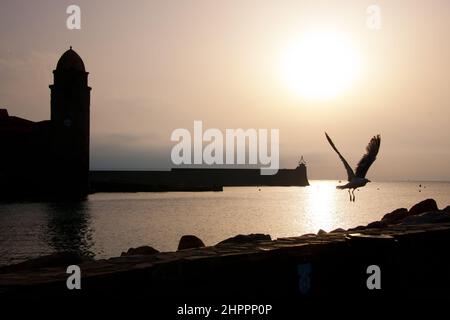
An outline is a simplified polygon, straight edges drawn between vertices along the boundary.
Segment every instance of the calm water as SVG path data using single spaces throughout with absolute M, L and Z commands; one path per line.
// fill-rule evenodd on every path
M 400 207 L 410 207 L 422 199 L 433 197 L 441 208 L 450 204 L 450 183 L 422 182 L 373 182 L 356 193 L 356 203 L 350 203 L 347 192 L 335 189 L 336 181 L 312 181 L 310 187 L 263 187 L 260 192 L 256 187 L 228 188 L 223 192 L 189 193 L 161 193 L 95 194 L 84 202 L 67 204 L 55 203 L 36 203 L 0 204 L 0 265 L 18 262 L 34 257 L 58 251 L 73 250 L 93 255 L 97 258 L 116 256 L 130 247 L 150 245 L 161 251 L 175 251 L 180 237 L 185 234 L 196 234 L 209 246 L 235 234 L 264 233 L 271 234 L 272 238 L 301 235 L 322 229 L 329 231 L 339 227 L 348 228 L 378 220 L 386 213 Z

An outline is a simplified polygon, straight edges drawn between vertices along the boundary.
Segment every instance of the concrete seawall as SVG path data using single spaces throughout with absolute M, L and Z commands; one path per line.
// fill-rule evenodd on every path
M 238 186 L 309 186 L 306 165 L 302 164 L 294 169 L 280 169 L 275 175 L 261 175 L 260 169 L 222 169 L 200 168 L 175 168 L 169 171 L 91 171 L 90 175 L 91 187 L 94 192 L 138 192 L 163 191 L 221 191 L 223 187 Z
M 66 266 L 18 270 L 2 270 L 0 276 L 0 297 L 7 298 L 38 297 L 44 299 L 55 297 L 80 297 L 93 298 L 99 295 L 120 298 L 156 298 L 171 297 L 186 298 L 224 297 L 262 299 L 280 298 L 293 299 L 299 302 L 319 298 L 375 297 L 388 299 L 397 297 L 418 299 L 443 298 L 450 299 L 450 254 L 448 247 L 450 240 L 450 222 L 418 225 L 394 225 L 384 228 L 328 233 L 241 244 L 228 244 L 141 256 L 130 256 L 80 263 L 82 275 L 82 290 L 68 290 L 66 286 Z M 366 269 L 371 265 L 378 265 L 381 271 L 381 290 L 368 290 L 366 283 L 369 276 Z

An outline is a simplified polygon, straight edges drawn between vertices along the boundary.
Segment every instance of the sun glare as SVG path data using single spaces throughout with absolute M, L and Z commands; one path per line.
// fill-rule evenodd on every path
M 301 37 L 291 42 L 284 51 L 281 60 L 281 67 L 283 80 L 289 88 L 303 97 L 309 99 L 328 99 L 334 97 L 348 89 L 355 81 L 360 72 L 361 66 L 361 59 L 359 53 L 344 36 L 335 32 L 316 32 L 307 32 Z
M 307 203 L 307 209 L 311 214 L 311 226 L 313 231 L 315 232 L 321 229 L 328 231 L 332 228 L 333 222 L 333 213 L 335 210 L 335 201 L 333 197 L 335 193 L 335 181 L 314 181 L 309 188 L 308 192 Z

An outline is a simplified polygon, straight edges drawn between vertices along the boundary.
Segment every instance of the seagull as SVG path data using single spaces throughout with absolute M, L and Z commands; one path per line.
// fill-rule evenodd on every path
M 350 201 L 355 201 L 355 197 L 354 190 L 358 188 L 366 185 L 370 180 L 365 177 L 370 167 L 376 159 L 380 146 L 381 139 L 380 135 L 376 135 L 371 139 L 366 148 L 366 152 L 358 163 L 354 172 L 346 160 L 341 154 L 335 146 L 333 142 L 326 132 L 325 133 L 326 137 L 331 146 L 338 155 L 344 165 L 347 172 L 348 180 L 348 184 L 336 186 L 337 189 L 347 189 L 350 197 Z

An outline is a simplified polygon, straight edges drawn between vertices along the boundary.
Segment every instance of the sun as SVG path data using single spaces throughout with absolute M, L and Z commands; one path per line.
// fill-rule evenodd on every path
M 291 41 L 284 51 L 281 58 L 281 69 L 282 79 L 289 89 L 307 99 L 320 99 L 320 100 L 332 98 L 342 93 L 350 88 L 360 74 L 361 68 L 361 58 L 358 51 L 346 37 L 339 33 L 327 31 L 315 31 L 311 32 L 307 32 L 297 39 Z

